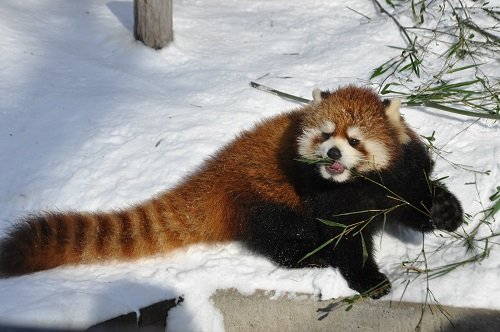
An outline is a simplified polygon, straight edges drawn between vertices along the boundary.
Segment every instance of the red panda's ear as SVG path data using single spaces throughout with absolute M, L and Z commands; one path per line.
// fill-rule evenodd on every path
M 331 92 L 327 90 L 328 91 L 321 91 L 320 89 L 316 88 L 312 91 L 313 100 L 312 101 L 313 106 L 314 105 L 318 105 L 321 101 L 330 96 Z
M 385 107 L 385 113 L 391 123 L 397 123 L 401 121 L 400 109 L 401 105 L 401 100 L 398 98 L 395 98 L 391 99 L 384 99 L 383 103 Z
M 383 103 L 385 107 L 385 114 L 392 126 L 396 129 L 400 143 L 405 144 L 409 142 L 410 138 L 406 132 L 406 125 L 400 113 L 401 101 L 399 98 L 395 98 L 391 99 L 384 99 Z

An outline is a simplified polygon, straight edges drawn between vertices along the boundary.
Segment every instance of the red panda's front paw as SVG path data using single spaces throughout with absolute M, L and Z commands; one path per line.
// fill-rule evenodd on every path
M 445 188 L 438 184 L 434 188 L 434 194 L 431 212 L 432 223 L 437 229 L 449 231 L 455 231 L 463 222 L 463 211 L 458 199 Z
M 391 284 L 388 278 L 384 274 L 374 270 L 371 274 L 365 274 L 353 280 L 348 280 L 348 283 L 351 288 L 359 292 L 363 297 L 369 297 L 373 299 L 377 299 L 381 297 L 390 293 L 391 288 Z

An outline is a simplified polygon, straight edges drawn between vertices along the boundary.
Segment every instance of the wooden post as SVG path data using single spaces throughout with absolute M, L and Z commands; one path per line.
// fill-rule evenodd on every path
M 136 40 L 140 40 L 146 45 L 155 49 L 161 49 L 173 40 L 172 15 L 172 0 L 134 0 L 134 36 Z

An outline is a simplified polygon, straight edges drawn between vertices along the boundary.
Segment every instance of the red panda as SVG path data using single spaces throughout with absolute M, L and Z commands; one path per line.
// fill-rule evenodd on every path
M 265 255 L 277 263 L 289 267 L 300 267 L 319 262 L 339 268 L 351 287 L 363 294 L 380 284 L 385 291 L 368 294 L 378 298 L 389 290 L 390 283 L 378 269 L 373 258 L 371 237 L 380 227 L 382 216 L 374 215 L 362 229 L 347 236 L 334 227 L 323 224 L 317 219 L 336 220 L 346 225 L 356 225 L 359 218 L 347 212 L 390 210 L 385 217 L 426 232 L 435 228 L 454 230 L 462 222 L 462 211 L 458 200 L 442 186 L 428 181 L 431 170 L 429 155 L 415 133 L 406 125 L 399 112 L 398 100 L 382 101 L 371 89 L 349 86 L 331 92 L 313 91 L 313 104 L 261 121 L 252 129 L 244 132 L 206 161 L 193 173 L 172 189 L 128 209 L 117 211 L 88 213 L 80 212 L 50 212 L 28 217 L 17 223 L 0 243 L 0 275 L 13 276 L 49 269 L 66 264 L 77 264 L 108 260 L 128 260 L 167 252 L 190 244 L 240 241 L 256 252 Z M 336 245 L 327 246 L 307 259 L 302 259 L 331 238 L 338 238 Z M 368 258 L 363 259 L 360 236 L 368 249 Z M 388 198 L 387 190 L 404 200 L 407 204 Z M 305 163 L 299 158 L 323 162 Z

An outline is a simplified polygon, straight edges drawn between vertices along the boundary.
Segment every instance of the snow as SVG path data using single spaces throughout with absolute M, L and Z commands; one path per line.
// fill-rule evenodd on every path
M 251 127 L 255 122 L 299 105 L 250 88 L 248 82 L 253 80 L 308 98 L 315 87 L 326 89 L 349 83 L 366 84 L 371 70 L 395 54 L 387 45 L 401 45 L 402 40 L 392 22 L 362 0 L 292 2 L 285 0 L 263 1 L 174 1 L 175 42 L 161 51 L 150 50 L 132 39 L 132 1 L 3 0 L 0 6 L 0 74 L 0 234 L 20 216 L 43 210 L 103 210 L 127 206 L 171 187 L 240 131 Z M 236 243 L 212 246 L 198 245 L 161 257 L 147 258 L 130 263 L 117 263 L 59 268 L 26 276 L 0 280 L 0 323 L 71 328 L 82 328 L 167 298 L 181 297 L 185 300 L 169 312 L 168 325 L 170 330 L 223 331 L 222 315 L 208 298 L 218 289 L 235 288 L 247 295 L 258 289 L 314 294 L 324 299 L 355 294 L 335 269 L 282 270 L 263 258 L 253 255 Z M 421 135 L 429 136 L 436 131 L 436 147 L 444 146 L 446 159 L 480 171 L 489 170 L 489 175 L 467 171 L 437 158 L 436 177 L 447 176 L 446 183 L 462 202 L 467 214 L 476 215 L 488 205 L 488 198 L 499 184 L 500 128 L 491 121 L 480 121 L 426 109 L 403 109 L 406 119 Z M 496 243 L 490 243 L 491 255 L 480 263 L 468 264 L 442 277 L 430 280 L 429 286 L 438 302 L 448 305 L 500 309 L 500 250 Z M 422 248 L 421 235 L 403 230 L 393 230 L 382 238 L 378 256 L 382 271 L 395 281 L 393 292 L 382 300 L 425 301 L 426 278 L 418 278 L 406 287 L 401 262 L 415 258 Z M 426 235 L 424 245 L 429 253 L 443 245 L 449 245 L 428 258 L 431 267 L 463 260 L 471 256 L 464 247 L 437 233 Z M 498 223 L 480 229 L 481 237 L 500 230 Z M 487 64 L 490 73 L 500 74 L 497 64 Z M 369 21 L 346 7 L 372 17 Z

